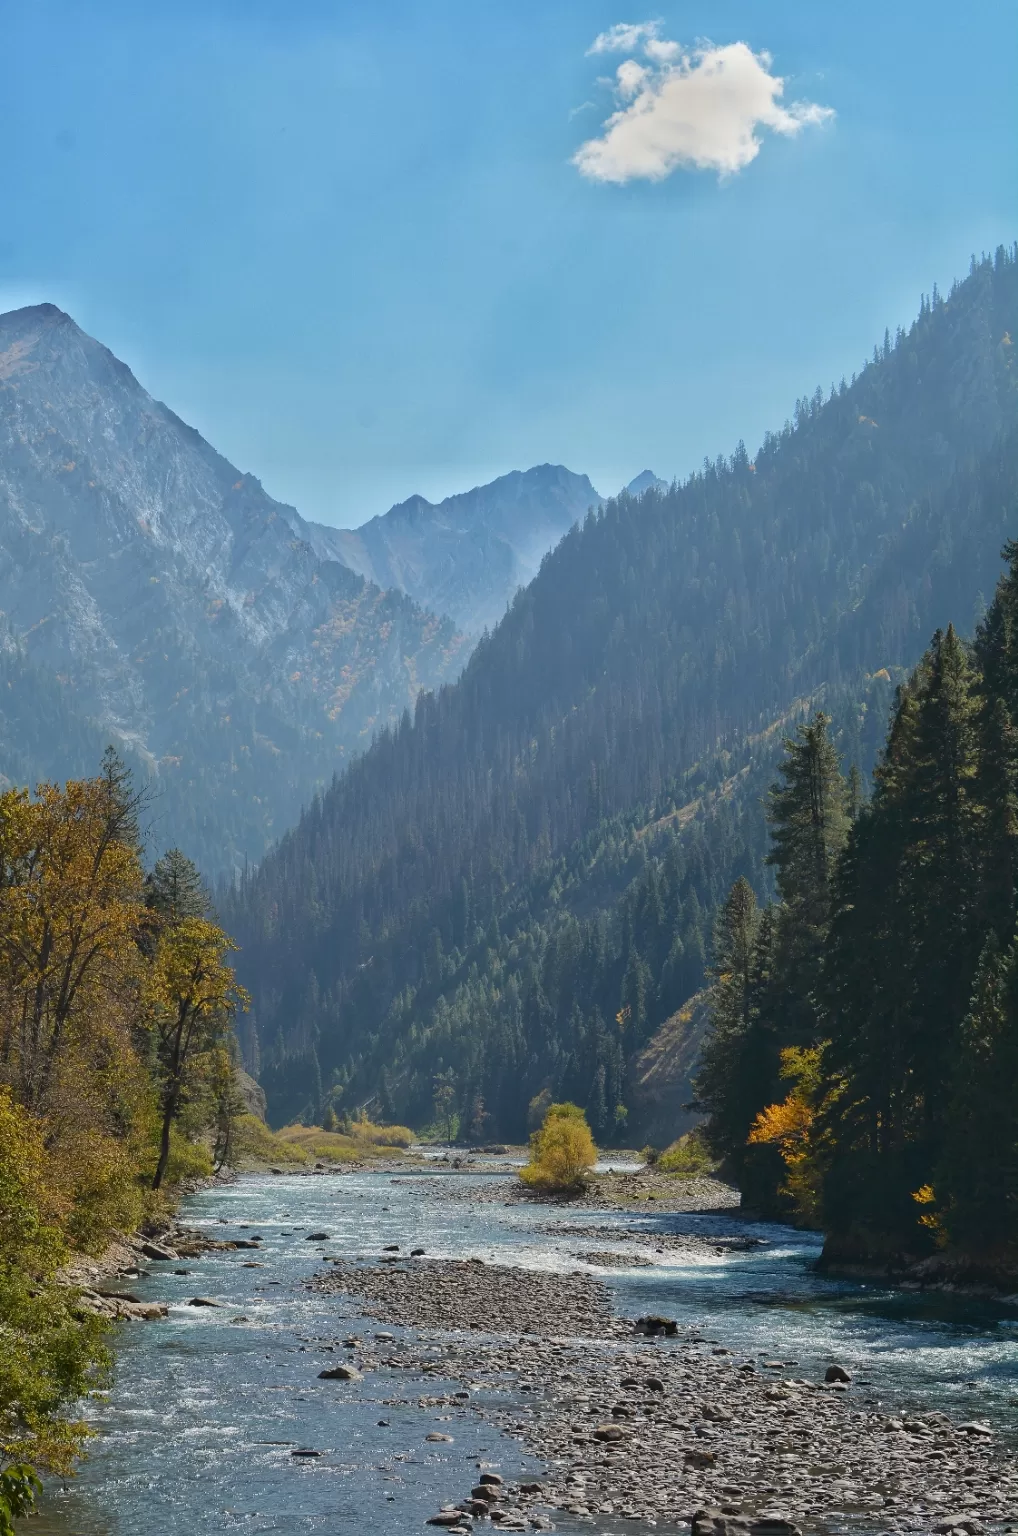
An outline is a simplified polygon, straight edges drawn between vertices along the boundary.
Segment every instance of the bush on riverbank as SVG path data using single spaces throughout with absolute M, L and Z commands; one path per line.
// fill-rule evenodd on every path
M 366 1120 L 350 1121 L 350 1131 L 326 1131 L 320 1127 L 295 1124 L 282 1128 L 274 1137 L 276 1143 L 304 1154 L 304 1159 L 325 1160 L 348 1163 L 374 1157 L 391 1157 L 401 1155 L 414 1141 L 413 1133 L 406 1127 L 376 1125 Z
M 240 1169 L 253 1165 L 274 1164 L 289 1164 L 297 1167 L 305 1165 L 309 1160 L 309 1155 L 305 1148 L 272 1131 L 262 1120 L 253 1114 L 248 1113 L 239 1117 L 234 1126 L 233 1166 Z
M 661 1153 L 654 1165 L 657 1171 L 688 1177 L 702 1177 L 714 1173 L 718 1166 L 717 1160 L 713 1157 L 700 1130 L 695 1129 L 680 1137 Z
M 596 1162 L 597 1150 L 584 1112 L 572 1103 L 551 1104 L 546 1112 L 542 1126 L 530 1137 L 530 1161 L 520 1172 L 520 1177 L 525 1185 L 541 1193 L 566 1195 L 580 1192 Z

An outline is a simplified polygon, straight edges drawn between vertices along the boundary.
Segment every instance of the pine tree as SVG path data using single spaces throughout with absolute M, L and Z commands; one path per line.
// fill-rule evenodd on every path
M 1013 943 L 1002 953 L 993 932 L 985 943 L 974 982 L 970 1009 L 961 1027 L 944 1150 L 933 1187 L 943 1226 L 952 1244 L 970 1254 L 1008 1256 L 1013 1264 L 1018 1241 L 1018 1118 L 1014 1112 L 1018 1089 L 1018 947 Z
M 852 1233 L 851 1243 L 876 1245 L 918 1240 L 913 1192 L 928 1183 L 942 1143 L 959 1028 L 967 1007 L 978 946 L 980 809 L 976 793 L 978 750 L 976 678 L 968 654 L 952 629 L 939 633 L 899 699 L 871 803 L 858 818 L 839 869 L 821 991 L 826 1019 L 825 1068 L 836 1108 L 830 1113 L 834 1152 L 825 1192 L 825 1211 L 836 1235 Z
M 743 1104 L 744 1053 L 752 1017 L 752 983 L 756 941 L 761 920 L 754 892 L 746 879 L 741 877 L 732 889 L 716 921 L 711 978 L 708 1033 L 702 1049 L 695 1087 L 698 1105 L 709 1113 L 712 1144 L 721 1155 L 729 1155 L 743 1145 L 749 1122 Z
M 202 918 L 208 915 L 210 903 L 204 883 L 195 865 L 181 850 L 175 848 L 170 850 L 157 861 L 145 882 L 145 898 L 147 906 L 165 920 L 174 923 L 188 917 Z

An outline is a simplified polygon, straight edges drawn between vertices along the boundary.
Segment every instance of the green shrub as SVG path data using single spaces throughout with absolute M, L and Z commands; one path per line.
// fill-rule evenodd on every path
M 690 1177 L 713 1174 L 718 1164 L 707 1148 L 701 1130 L 697 1128 L 683 1135 L 674 1142 L 657 1158 L 656 1167 L 661 1171 Z

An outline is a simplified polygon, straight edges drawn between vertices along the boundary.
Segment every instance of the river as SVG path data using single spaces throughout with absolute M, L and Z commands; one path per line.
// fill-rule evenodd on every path
M 748 1227 L 733 1216 L 640 1215 L 442 1198 L 442 1190 L 491 1176 L 422 1173 L 398 1178 L 375 1171 L 318 1177 L 251 1175 L 190 1197 L 181 1218 L 220 1237 L 261 1237 L 262 1251 L 213 1252 L 179 1264 L 155 1264 L 133 1292 L 171 1305 L 165 1322 L 120 1327 L 116 1381 L 107 1401 L 88 1405 L 97 1435 L 88 1461 L 65 1488 L 49 1486 L 33 1530 L 40 1536 L 196 1536 L 206 1532 L 363 1533 L 367 1536 L 405 1536 L 460 1490 L 479 1462 L 512 1476 L 538 1466 L 470 1409 L 387 1407 L 382 1399 L 438 1392 L 435 1381 L 380 1371 L 355 1388 L 318 1381 L 319 1357 L 307 1344 L 365 1328 L 355 1304 L 303 1289 L 303 1281 L 319 1267 L 322 1253 L 377 1255 L 386 1244 L 423 1247 L 433 1257 L 475 1257 L 539 1269 L 576 1269 L 583 1238 L 554 1232 L 556 1223 L 597 1226 L 602 1250 L 605 1224 L 646 1228 L 651 1253 L 655 1232 L 752 1233 L 768 1241 L 752 1251 L 656 1255 L 654 1267 L 609 1272 L 607 1280 L 621 1313 L 662 1312 L 697 1326 L 738 1353 L 778 1355 L 807 1375 L 836 1358 L 884 1404 L 933 1407 L 986 1417 L 1008 1432 L 1018 1427 L 1018 1310 L 821 1279 L 814 1270 L 820 1240 L 782 1227 Z M 186 1305 L 195 1294 L 224 1302 L 217 1310 Z M 435 1430 L 452 1432 L 452 1444 L 429 1444 L 424 1437 Z M 591 1530 L 589 1522 L 556 1521 L 560 1532 Z M 307 1240 L 318 1229 L 330 1233 L 327 1245 Z M 303 1448 L 321 1452 L 315 1459 L 293 1456 Z

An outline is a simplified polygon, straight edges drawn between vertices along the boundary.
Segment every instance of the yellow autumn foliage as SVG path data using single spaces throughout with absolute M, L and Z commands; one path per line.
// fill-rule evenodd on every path
M 138 797 L 112 751 L 97 778 L 0 792 L 0 1530 L 31 1507 L 37 1467 L 68 1474 L 88 1432 L 69 1412 L 72 1404 L 105 1378 L 104 1322 L 79 1307 L 75 1289 L 58 1282 L 58 1271 L 74 1251 L 100 1253 L 117 1232 L 133 1230 L 160 1203 L 147 1186 L 212 1172 L 211 1144 L 234 1111 L 232 1013 L 245 1001 L 233 978 L 227 936 L 207 919 L 160 910 L 145 879 L 137 828 Z M 174 868 L 193 895 L 201 878 L 182 854 L 174 854 Z
M 550 1104 L 540 1128 L 530 1138 L 530 1161 L 519 1173 L 524 1185 L 543 1193 L 569 1194 L 579 1190 L 597 1161 L 597 1149 L 584 1114 L 575 1104 Z

